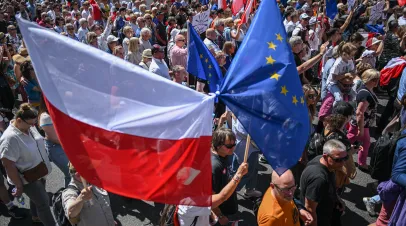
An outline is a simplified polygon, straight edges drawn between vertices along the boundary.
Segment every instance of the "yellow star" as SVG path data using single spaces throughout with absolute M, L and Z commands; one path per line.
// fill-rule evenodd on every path
M 271 79 L 276 79 L 278 82 L 280 75 L 276 73 L 275 73 L 271 75 Z
M 276 45 L 272 42 L 268 42 L 268 46 L 269 44 L 268 48 L 275 50 L 276 50 L 277 45 Z
M 203 58 L 203 54 L 200 54 L 200 58 Z
M 292 103 L 296 105 L 297 105 L 298 101 L 295 95 L 294 97 L 293 95 L 292 99 Z
M 287 91 L 286 86 L 281 86 L 281 93 L 285 95 L 286 96 L 288 92 L 288 89 Z
M 303 96 L 301 97 L 300 98 L 301 101 L 300 101 L 303 106 L 304 104 L 304 100 Z
M 213 75 L 210 73 L 207 75 L 210 77 Z
M 207 67 L 210 69 L 213 67 L 210 65 Z
M 206 57 L 205 62 L 208 63 L 208 58 L 207 59 Z
M 277 38 L 277 40 L 281 41 L 282 43 L 283 39 L 281 35 L 282 34 L 277 33 L 279 34 L 276 34 Z
M 273 56 L 268 56 L 270 57 L 266 57 L 267 63 L 268 64 L 272 64 L 276 61 L 271 57 Z

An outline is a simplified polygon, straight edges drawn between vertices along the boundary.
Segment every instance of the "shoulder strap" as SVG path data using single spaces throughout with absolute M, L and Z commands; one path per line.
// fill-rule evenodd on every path
M 76 195 L 80 195 L 81 191 L 75 186 L 70 184 L 66 187 L 72 189 L 73 190 L 78 194 Z
M 196 226 L 198 218 L 198 217 L 197 215 L 194 219 L 194 220 L 191 225 L 192 226 Z

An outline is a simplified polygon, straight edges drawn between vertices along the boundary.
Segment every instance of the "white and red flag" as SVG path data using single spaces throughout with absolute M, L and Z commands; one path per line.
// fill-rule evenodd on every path
M 253 8 L 256 4 L 256 0 L 249 0 L 244 11 L 244 12 L 241 17 L 241 21 L 240 23 L 242 24 L 247 23 L 253 10 Z
M 18 22 L 33 63 L 41 88 L 47 100 L 47 106 L 62 146 L 68 157 L 79 173 L 90 183 L 103 188 L 113 193 L 133 198 L 171 204 L 182 204 L 185 199 L 193 201 L 195 206 L 211 206 L 212 181 L 210 154 L 214 97 L 202 94 L 156 75 L 112 55 L 63 36 L 51 30 L 42 28 L 35 24 L 19 18 Z

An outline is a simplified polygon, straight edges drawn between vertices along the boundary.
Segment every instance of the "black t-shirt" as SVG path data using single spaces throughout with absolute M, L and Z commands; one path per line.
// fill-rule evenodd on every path
M 358 104 L 364 101 L 367 101 L 369 105 L 364 114 L 364 128 L 367 128 L 372 127 L 376 125 L 376 119 L 377 107 L 379 102 L 377 96 L 365 87 L 365 85 L 362 85 L 359 90 L 356 96 L 356 100 L 357 104 Z M 356 122 L 357 121 L 353 120 L 352 122 L 355 126 Z
M 167 41 L 166 27 L 163 23 L 159 22 L 156 27 L 157 32 L 160 37 L 165 41 Z M 157 39 L 156 39 L 158 44 L 162 46 L 166 46 L 166 43 L 163 43 L 161 42 Z
M 227 165 L 227 159 L 213 153 L 211 153 L 212 173 L 212 188 L 214 193 L 217 194 L 232 180 L 232 176 L 230 174 Z M 235 214 L 238 210 L 238 206 L 236 193 L 234 190 L 234 193 L 223 203 L 219 206 L 220 210 L 221 210 L 222 214 L 226 216 Z
M 297 67 L 301 65 L 302 63 L 302 61 L 298 54 L 294 53 L 292 54 L 294 54 L 294 58 L 296 66 Z M 299 75 L 301 82 L 302 86 L 304 84 L 303 79 L 303 75 L 304 77 L 303 73 L 301 74 L 299 74 Z
M 328 168 L 320 163 L 321 156 L 316 156 L 313 160 L 309 162 L 302 174 L 300 182 L 300 197 L 302 202 L 305 203 L 305 198 L 317 202 L 318 204 L 316 209 L 318 225 L 326 226 L 330 226 L 334 209 L 336 208 L 337 201 L 337 196 L 335 186 L 335 174 L 329 171 Z
M 3 20 L 4 21 L 0 21 L 0 32 L 3 32 L 5 35 L 7 32 L 7 27 L 9 24 L 8 25 L 7 21 Z

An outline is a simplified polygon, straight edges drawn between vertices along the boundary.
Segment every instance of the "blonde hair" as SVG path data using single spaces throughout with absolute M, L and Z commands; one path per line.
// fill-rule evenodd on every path
M 343 42 L 339 44 L 338 51 L 341 56 L 343 53 L 350 54 L 358 49 L 357 48 L 357 47 L 351 43 L 345 43 Z
M 131 37 L 133 38 L 130 38 L 128 50 L 128 52 L 134 53 L 138 51 L 139 51 L 139 38 L 135 37 Z
M 97 34 L 94 32 L 88 32 L 87 35 L 87 43 L 89 43 L 89 44 L 93 42 L 96 38 L 97 41 Z
M 362 80 L 364 84 L 365 84 L 373 80 L 379 80 L 380 76 L 380 72 L 375 69 L 369 69 L 365 71 L 364 72 L 362 75 Z
M 132 31 L 132 27 L 130 26 L 125 26 L 123 29 L 123 31 L 124 35 L 130 31 Z
M 233 23 L 234 26 L 234 24 L 233 20 L 230 16 L 229 18 L 224 19 L 224 23 L 227 27 L 229 25 L 227 24 Z

